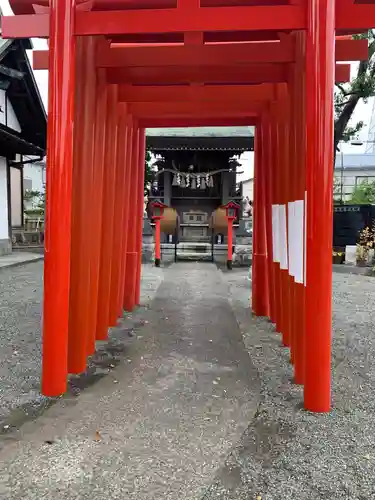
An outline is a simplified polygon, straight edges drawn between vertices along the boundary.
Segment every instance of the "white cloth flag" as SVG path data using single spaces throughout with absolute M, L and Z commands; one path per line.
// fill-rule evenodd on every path
M 294 250 L 293 246 L 294 242 L 295 235 L 294 208 L 294 202 L 289 202 L 288 205 L 288 252 L 289 260 L 288 258 L 289 275 L 293 277 L 295 276 L 295 272 L 294 267 L 295 267 Z
M 272 242 L 273 258 L 273 262 L 280 262 L 279 238 L 279 205 L 272 205 Z
M 286 210 L 286 205 L 279 205 L 279 218 L 278 222 L 279 234 L 279 245 L 280 269 L 287 270 L 288 268 L 288 260 L 287 237 L 287 233 Z
M 295 270 L 295 282 L 303 284 L 304 282 L 304 221 L 304 200 L 297 200 L 295 203 L 295 227 L 294 248 Z

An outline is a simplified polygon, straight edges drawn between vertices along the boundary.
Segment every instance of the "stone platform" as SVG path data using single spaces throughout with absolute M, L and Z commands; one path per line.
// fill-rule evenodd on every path
M 177 248 L 174 243 L 161 243 L 161 258 L 162 264 L 169 264 L 175 261 L 211 261 L 223 266 L 227 261 L 227 244 L 213 244 L 209 241 L 193 240 L 185 241 L 185 239 L 177 244 Z M 252 235 L 248 227 L 249 221 L 241 221 L 240 226 L 234 230 L 233 249 L 233 266 L 250 266 L 252 259 Z M 154 242 L 153 229 L 148 219 L 144 219 L 143 230 L 143 243 L 142 247 L 144 263 L 149 263 L 154 261 Z

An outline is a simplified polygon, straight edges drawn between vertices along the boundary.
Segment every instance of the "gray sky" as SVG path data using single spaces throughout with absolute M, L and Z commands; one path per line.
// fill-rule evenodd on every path
M 371 98 L 368 103 L 360 102 L 357 106 L 352 119 L 354 123 L 361 120 L 366 124 L 360 134 L 360 140 L 364 141 L 368 140 L 368 128 L 370 123 L 374 99 L 375 98 Z M 48 89 L 48 71 L 43 71 L 39 70 L 34 72 L 37 83 L 42 97 L 47 109 Z M 245 171 L 244 177 L 249 177 L 249 172 L 252 176 L 253 166 L 253 154 L 244 154 L 242 163 Z M 365 146 L 353 146 L 345 143 L 343 153 L 360 153 L 364 152 Z M 8 0 L 0 0 L 0 7 L 5 15 L 12 15 Z M 47 49 L 47 44 L 46 40 L 40 39 L 33 39 L 33 44 L 35 49 Z M 352 73 L 355 74 L 356 68 L 356 64 L 352 63 Z M 31 52 L 29 56 L 31 60 L 32 58 Z

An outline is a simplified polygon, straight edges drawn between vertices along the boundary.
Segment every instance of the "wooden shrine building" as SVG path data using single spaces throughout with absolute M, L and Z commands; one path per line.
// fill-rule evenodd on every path
M 211 216 L 214 210 L 230 201 L 234 201 L 240 204 L 242 200 L 241 186 L 237 186 L 237 174 L 241 166 L 238 162 L 239 156 L 245 151 L 253 150 L 254 142 L 254 132 L 253 127 L 208 127 L 196 128 L 180 128 L 146 129 L 146 145 L 157 158 L 156 163 L 157 169 L 154 176 L 154 180 L 148 196 L 149 200 L 160 199 L 167 205 L 177 210 L 180 222 L 179 241 L 210 241 L 209 224 Z

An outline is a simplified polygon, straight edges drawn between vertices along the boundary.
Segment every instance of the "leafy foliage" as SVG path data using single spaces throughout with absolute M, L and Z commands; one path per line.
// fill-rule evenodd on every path
M 375 204 L 375 182 L 365 182 L 356 186 L 348 203 L 353 204 Z
M 368 39 L 369 45 L 369 57 L 367 61 L 363 61 L 359 63 L 357 73 L 354 79 L 349 84 L 336 84 L 335 98 L 334 100 L 335 114 L 334 137 L 334 152 L 335 156 L 340 141 L 348 141 L 357 135 L 364 125 L 363 121 L 353 124 L 349 123 L 358 102 L 362 99 L 366 102 L 368 98 L 375 95 L 375 31 L 370 29 L 367 33 L 355 36 L 352 38 L 364 38 Z
M 25 190 L 24 197 L 24 202 L 31 202 L 32 206 L 32 209 L 28 208 L 27 211 L 30 212 L 35 212 L 39 214 L 44 214 L 45 212 L 45 191 L 41 192 L 36 190 Z M 26 207 L 23 208 L 26 210 Z
M 34 190 L 26 189 L 24 193 L 24 200 L 27 201 L 32 201 L 36 198 L 38 198 L 41 196 L 41 192 Z
M 151 156 L 151 152 L 148 150 L 146 150 L 145 159 L 145 166 L 144 187 L 144 193 L 147 194 L 147 192 L 152 181 L 152 173 Z

